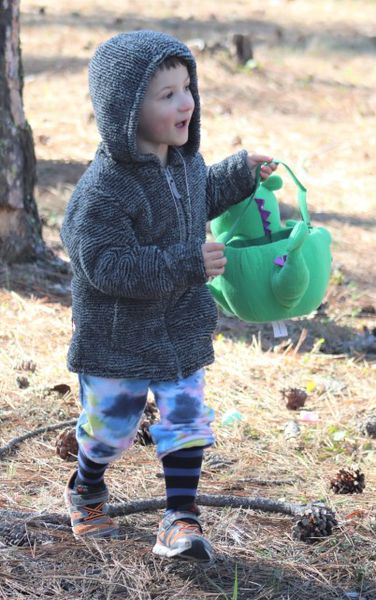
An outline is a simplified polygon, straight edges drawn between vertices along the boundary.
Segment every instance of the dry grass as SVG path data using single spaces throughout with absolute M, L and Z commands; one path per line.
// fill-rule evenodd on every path
M 86 63 L 98 43 L 117 31 L 140 27 L 152 27 L 169 31 L 184 39 L 225 40 L 233 31 L 252 31 L 258 69 L 239 69 L 226 51 L 197 55 L 203 103 L 203 151 L 210 163 L 244 146 L 267 151 L 295 167 L 309 188 L 309 203 L 314 222 L 330 227 L 334 240 L 334 273 L 324 313 L 289 324 L 290 341 L 276 345 L 269 326 L 257 327 L 221 317 L 215 342 L 217 361 L 207 370 L 207 399 L 217 412 L 217 445 L 206 454 L 218 454 L 224 464 L 220 469 L 205 461 L 200 490 L 204 493 L 261 496 L 302 503 L 322 499 L 336 510 L 341 525 L 332 537 L 312 546 L 292 541 L 290 517 L 236 509 L 202 509 L 206 531 L 217 552 L 219 560 L 209 568 L 157 560 L 150 554 L 159 514 L 137 514 L 120 520 L 127 541 L 78 543 L 64 530 L 50 534 L 55 539 L 19 547 L 0 543 L 0 598 L 129 599 L 231 599 L 236 567 L 239 587 L 238 599 L 303 600 L 345 598 L 375 600 L 376 471 L 375 442 L 361 433 L 358 426 L 367 414 L 376 413 L 374 354 L 350 351 L 353 340 L 362 340 L 363 327 L 375 328 L 374 316 L 360 312 L 362 307 L 375 304 L 375 266 L 373 257 L 376 208 L 374 198 L 376 99 L 374 3 L 363 0 L 274 1 L 256 2 L 251 0 L 131 2 L 78 0 L 63 2 L 24 0 L 22 33 L 25 68 L 25 108 L 34 131 L 39 166 L 38 204 L 46 224 L 44 235 L 53 249 L 63 257 L 57 231 L 70 191 L 96 149 L 97 137 L 87 93 Z M 65 370 L 65 357 L 70 334 L 69 276 L 43 264 L 2 270 L 0 297 L 0 445 L 29 429 L 75 417 L 78 413 L 76 378 Z M 56 457 L 54 432 L 28 440 L 2 461 L 0 508 L 62 512 L 62 493 L 71 465 Z M 163 481 L 153 448 L 136 446 L 107 472 L 114 501 L 163 495 Z M 358 463 L 366 476 L 366 488 L 362 495 L 337 496 L 330 491 L 329 481 L 339 468 Z M 289 386 L 309 389 L 306 408 L 319 414 L 319 422 L 311 424 L 286 409 L 281 390 Z M 240 411 L 244 418 L 234 427 L 221 426 L 221 416 L 232 407 Z M 292 418 L 299 423 L 302 432 L 296 440 L 285 440 L 284 427 Z M 293 485 L 257 485 L 256 479 L 294 480 Z M 61 382 L 70 385 L 72 392 L 63 397 L 50 389 Z M 21 370 L 21 363 L 29 358 L 37 364 L 35 372 Z M 293 188 L 287 185 L 281 200 L 293 203 Z M 26 376 L 30 386 L 21 390 L 16 383 L 19 376 Z

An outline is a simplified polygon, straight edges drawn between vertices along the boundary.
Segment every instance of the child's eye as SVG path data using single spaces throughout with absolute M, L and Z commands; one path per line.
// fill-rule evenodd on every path
M 188 84 L 185 86 L 185 90 L 187 91 L 191 91 L 190 84 Z
M 172 98 L 173 94 L 173 92 L 171 91 L 167 93 L 164 97 L 167 99 L 168 99 Z

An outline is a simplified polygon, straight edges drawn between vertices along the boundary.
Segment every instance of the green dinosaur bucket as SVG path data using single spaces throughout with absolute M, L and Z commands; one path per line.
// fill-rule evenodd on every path
M 272 175 L 264 182 L 260 184 L 260 166 L 256 174 L 256 191 L 247 199 L 231 208 L 211 223 L 213 233 L 218 241 L 225 243 L 225 254 L 227 261 L 224 274 L 213 279 L 208 285 L 215 300 L 224 311 L 248 322 L 265 322 L 288 319 L 306 315 L 318 308 L 324 297 L 328 286 L 332 261 L 330 251 L 331 235 L 324 227 L 311 227 L 306 201 L 306 190 L 286 164 L 275 160 L 287 169 L 298 189 L 298 202 L 302 220 L 287 222 L 285 226 L 281 224 L 279 206 L 273 191 L 283 186 L 282 178 Z

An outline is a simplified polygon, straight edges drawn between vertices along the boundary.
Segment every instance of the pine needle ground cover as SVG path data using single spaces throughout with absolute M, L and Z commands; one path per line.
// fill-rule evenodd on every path
M 204 528 L 216 551 L 218 560 L 208 568 L 157 559 L 150 554 L 161 510 L 144 511 L 119 518 L 124 539 L 103 543 L 74 541 L 66 525 L 44 527 L 32 522 L 20 528 L 17 519 L 0 522 L 0 598 L 129 599 L 151 600 L 242 599 L 303 600 L 345 598 L 375 600 L 376 514 L 375 289 L 374 239 L 376 208 L 374 199 L 376 86 L 374 33 L 371 27 L 374 4 L 366 1 L 271 2 L 199 2 L 105 3 L 83 1 L 59 3 L 23 1 L 22 41 L 25 71 L 25 108 L 34 132 L 39 169 L 38 202 L 45 225 L 43 235 L 58 257 L 65 259 L 57 234 L 64 207 L 74 185 L 95 150 L 97 137 L 87 94 L 86 62 L 99 42 L 120 30 L 142 27 L 163 29 L 191 42 L 197 54 L 203 107 L 203 152 L 210 163 L 243 147 L 270 151 L 296 168 L 309 191 L 308 199 L 313 222 L 328 227 L 333 235 L 333 273 L 326 300 L 316 313 L 288 324 L 288 338 L 274 340 L 270 325 L 257 327 L 220 315 L 215 341 L 217 361 L 207 370 L 207 400 L 216 410 L 217 445 L 206 452 L 200 494 L 263 498 L 286 503 L 322 502 L 335 512 L 338 524 L 331 534 L 312 544 L 293 538 L 294 520 L 290 515 L 231 507 L 202 506 Z M 34 429 L 74 421 L 78 416 L 77 382 L 64 368 L 70 333 L 69 271 L 60 262 L 0 268 L 0 447 Z M 55 446 L 61 431 L 52 430 L 28 438 L 1 454 L 0 511 L 66 514 L 61 500 L 65 483 L 75 461 L 59 456 Z M 113 504 L 163 497 L 163 480 L 154 448 L 142 431 L 130 452 L 107 471 Z M 243 66 L 236 63 L 231 42 L 233 33 L 251 33 L 255 58 Z M 294 191 L 286 183 L 281 199 L 288 217 L 295 211 Z

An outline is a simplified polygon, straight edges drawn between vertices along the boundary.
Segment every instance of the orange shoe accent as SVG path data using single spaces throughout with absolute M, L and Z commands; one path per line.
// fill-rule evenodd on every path
M 86 492 L 85 486 L 79 486 L 78 490 L 74 489 L 74 484 L 77 474 L 76 470 L 71 475 L 67 484 L 64 496 L 70 514 L 72 530 L 75 537 L 97 537 L 104 538 L 118 537 L 118 528 L 116 524 L 108 515 L 105 510 L 105 506 L 108 499 L 108 491 L 106 487 L 102 490 L 98 492 L 90 492 L 88 487 Z
M 156 543 L 153 549 L 153 553 L 165 557 L 175 557 L 193 560 L 211 562 L 214 556 L 213 551 L 209 542 L 203 535 L 201 526 L 196 512 L 184 511 L 168 511 L 162 520 L 159 527 Z

